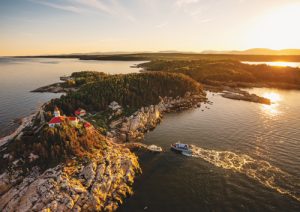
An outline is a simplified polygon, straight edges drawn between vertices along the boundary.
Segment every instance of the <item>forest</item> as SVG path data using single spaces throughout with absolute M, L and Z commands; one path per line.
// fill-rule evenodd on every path
M 300 88 L 300 68 L 284 67 L 275 67 L 262 64 L 260 65 L 251 65 L 232 60 L 218 60 L 214 61 L 208 60 L 155 60 L 141 64 L 138 66 L 144 68 L 148 71 L 156 71 L 180 73 L 187 75 L 199 82 L 204 84 L 213 85 L 220 84 L 224 85 L 229 83 L 241 86 L 246 83 L 259 84 L 266 86 L 282 88 Z
M 85 84 L 80 84 L 78 91 L 68 93 L 67 95 L 63 95 L 60 99 L 53 99 L 46 109 L 48 111 L 52 111 L 54 106 L 61 108 L 66 114 L 71 114 L 78 108 L 84 108 L 89 111 L 99 111 L 106 110 L 109 104 L 113 101 L 117 102 L 126 109 L 128 107 L 132 111 L 146 105 L 156 104 L 160 101 L 159 97 L 163 97 L 167 96 L 172 97 L 183 96 L 186 92 L 197 93 L 203 92 L 201 84 L 192 79 L 184 74 L 156 72 L 149 72 L 136 74 L 116 75 L 104 75 L 94 72 L 84 72 L 82 73 L 74 73 L 72 76 L 76 79 L 81 78 L 80 83 L 85 82 Z

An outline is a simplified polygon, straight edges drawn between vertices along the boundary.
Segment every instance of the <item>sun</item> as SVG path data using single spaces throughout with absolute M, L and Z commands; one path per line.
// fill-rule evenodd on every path
M 274 49 L 295 48 L 299 48 L 300 29 L 299 25 L 300 15 L 300 3 L 296 4 L 290 5 L 271 10 L 271 11 L 256 19 L 254 26 L 253 25 L 252 30 L 250 26 L 250 35 L 249 40 L 252 46 L 270 48 Z

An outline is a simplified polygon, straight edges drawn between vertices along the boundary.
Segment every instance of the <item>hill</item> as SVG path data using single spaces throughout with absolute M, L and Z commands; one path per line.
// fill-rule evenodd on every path
M 259 84 L 263 86 L 269 86 L 281 88 L 295 88 L 299 89 L 300 81 L 300 68 L 282 67 L 275 67 L 264 65 L 254 65 L 244 64 L 237 61 L 229 60 L 209 61 L 211 60 L 176 60 L 172 61 L 162 60 L 157 60 L 139 65 L 149 71 L 158 71 L 180 73 L 187 75 L 201 83 L 211 85 L 231 85 L 240 86 L 246 83 Z
M 251 49 L 246 50 L 242 51 L 236 51 L 238 50 L 232 51 L 219 51 L 209 50 L 201 52 L 203 54 L 225 54 L 244 55 L 300 55 L 300 49 L 288 49 L 276 50 L 264 48 L 253 48 Z
M 122 107 L 127 108 L 133 111 L 141 107 L 159 103 L 161 97 L 169 96 L 170 97 L 184 96 L 186 92 L 198 93 L 202 93 L 202 87 L 199 83 L 187 76 L 182 74 L 170 73 L 151 72 L 135 74 L 117 75 L 105 75 L 95 72 L 78 72 L 80 73 L 75 73 L 71 76 L 80 76 L 81 81 L 75 77 L 75 82 L 80 82 L 80 87 L 78 91 L 70 93 L 69 94 L 58 99 L 53 100 L 51 104 L 54 108 L 54 104 L 55 105 L 63 109 L 67 114 L 71 113 L 79 107 L 84 108 L 90 111 L 98 111 L 105 110 L 110 103 L 114 101 L 118 102 Z M 52 110 L 53 108 L 49 108 L 47 110 Z

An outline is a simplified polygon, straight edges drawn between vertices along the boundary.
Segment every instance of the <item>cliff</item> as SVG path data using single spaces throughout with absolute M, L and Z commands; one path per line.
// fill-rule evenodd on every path
M 32 142 L 26 142 L 26 140 L 14 141 L 9 145 L 5 153 L 0 156 L 5 158 L 7 169 L 0 175 L 0 211 L 40 211 L 49 209 L 52 211 L 64 211 L 68 210 L 77 211 L 83 210 L 90 211 L 99 211 L 103 210 L 110 211 L 114 210 L 122 203 L 122 199 L 128 195 L 132 194 L 131 186 L 135 175 L 141 171 L 138 164 L 137 157 L 126 148 L 112 142 L 100 134 L 94 129 L 85 130 L 82 128 L 77 129 L 68 125 L 68 123 L 64 123 L 61 127 L 57 127 L 52 129 L 47 127 L 40 133 L 39 138 Z M 11 148 L 22 148 L 14 151 Z M 20 142 L 25 143 L 24 145 L 17 144 Z

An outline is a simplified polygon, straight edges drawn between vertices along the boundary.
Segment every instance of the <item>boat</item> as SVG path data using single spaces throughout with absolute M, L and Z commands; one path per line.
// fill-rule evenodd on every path
M 176 142 L 178 143 L 171 144 L 171 149 L 177 152 L 179 152 L 184 155 L 187 156 L 192 156 L 192 153 L 191 146 L 187 144 L 182 144 L 184 143 Z
M 192 156 L 192 151 L 182 151 L 181 154 L 185 156 L 190 157 Z
M 155 152 L 162 152 L 162 148 L 155 145 L 150 145 L 146 148 L 150 151 Z

